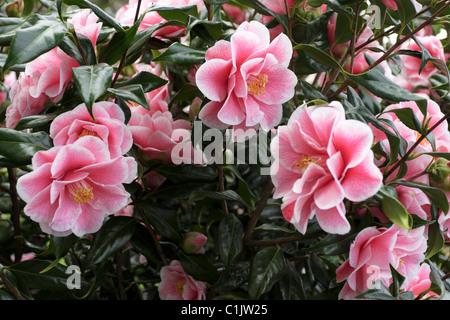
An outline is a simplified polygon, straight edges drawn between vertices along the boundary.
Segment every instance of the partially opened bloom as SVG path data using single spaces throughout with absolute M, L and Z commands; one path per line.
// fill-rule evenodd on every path
M 191 128 L 191 124 L 185 120 L 174 120 L 171 113 L 168 111 L 164 112 L 158 111 L 151 115 L 149 114 L 132 113 L 128 126 L 131 130 L 134 143 L 141 151 L 145 160 L 156 159 L 167 162 L 172 162 L 172 149 L 179 143 L 183 141 L 178 139 L 174 140 L 173 137 L 185 137 L 190 136 L 189 131 Z
M 281 34 L 271 41 L 269 31 L 264 25 L 256 21 L 242 23 L 231 37 L 230 41 L 220 40 L 206 52 L 206 61 L 196 72 L 196 84 L 203 94 L 211 101 L 204 106 L 199 113 L 199 117 L 207 126 L 222 129 L 232 126 L 236 128 L 256 128 L 260 126 L 263 130 L 268 130 L 279 124 L 282 116 L 282 104 L 288 101 L 294 96 L 297 77 L 288 67 L 293 52 L 291 42 L 285 34 Z
M 438 295 L 432 291 L 428 291 L 431 286 L 432 282 L 430 279 L 431 268 L 427 263 L 423 263 L 420 267 L 419 272 L 413 277 L 409 281 L 408 285 L 404 291 L 411 291 L 416 299 L 418 297 L 422 294 L 424 294 L 422 299 L 426 299 L 432 297 L 438 297 Z
M 291 222 L 302 234 L 306 232 L 308 221 L 315 216 L 322 229 L 327 232 L 341 234 L 347 233 L 350 229 L 350 225 L 345 216 L 346 212 L 343 200 L 346 199 L 357 202 L 366 200 L 375 194 L 382 185 L 382 174 L 375 164 L 372 149 L 373 135 L 369 127 L 364 123 L 354 120 L 346 120 L 343 106 L 338 102 L 333 102 L 327 105 L 299 108 L 295 110 L 286 126 L 279 127 L 277 136 L 271 142 L 271 152 L 275 159 L 271 167 L 271 177 L 276 189 L 274 194 L 274 198 L 283 198 L 282 211 L 287 221 Z
M 180 262 L 177 260 L 173 260 L 170 265 L 162 267 L 160 272 L 161 282 L 158 287 L 159 295 L 162 300 L 206 300 L 206 283 L 196 280 L 185 272 L 182 267 Z
M 45 103 L 49 100 L 45 94 L 41 94 L 36 97 L 32 96 L 30 92 L 35 83 L 32 77 L 25 75 L 22 71 L 16 81 L 11 85 L 10 96 L 11 104 L 7 108 L 5 122 L 7 128 L 14 128 L 22 118 L 27 116 L 36 115 L 43 111 Z
M 55 146 L 60 146 L 72 143 L 84 136 L 89 135 L 97 137 L 103 141 L 107 146 L 113 158 L 124 154 L 131 148 L 133 141 L 130 129 L 125 124 L 125 115 L 119 106 L 111 102 L 101 101 L 93 104 L 92 111 L 95 120 L 93 119 L 86 106 L 82 104 L 76 107 L 72 110 L 64 113 L 55 118 L 50 127 L 50 136 L 53 140 Z
M 376 281 L 380 281 L 384 286 L 389 287 L 392 282 L 391 266 L 406 278 L 402 288 L 406 287 L 411 279 L 419 273 L 420 265 L 425 258 L 425 252 L 427 248 L 427 239 L 424 233 L 424 228 L 422 227 L 410 230 L 403 229 L 395 225 L 388 228 L 383 227 L 381 228 L 369 227 L 362 230 L 350 246 L 349 259 L 344 262 L 336 271 L 336 279 L 338 283 L 347 280 L 339 294 L 339 299 L 353 299 L 358 295 L 362 293 L 376 285 Z
M 58 236 L 63 236 L 73 233 L 78 236 L 98 231 L 106 217 L 119 211 L 127 205 L 130 195 L 124 188 L 123 183 L 130 183 L 135 179 L 137 172 L 137 165 L 134 158 L 121 156 L 112 158 L 106 145 L 102 140 L 92 136 L 86 136 L 79 139 L 72 144 L 54 147 L 45 151 L 37 152 L 32 159 L 33 171 L 20 177 L 17 182 L 18 195 L 27 203 L 23 212 L 34 221 L 39 223 L 44 232 Z
M 73 58 L 68 55 L 58 47 L 57 47 L 39 56 L 34 60 L 26 64 L 25 70 L 25 74 L 33 78 L 34 86 L 30 87 L 30 95 L 36 98 L 44 93 L 51 101 L 55 102 L 59 101 L 62 97 L 66 88 L 72 80 L 72 68 L 79 66 L 79 63 Z M 95 46 L 102 24 L 97 22 L 98 18 L 94 13 L 90 13 L 90 10 L 86 9 L 78 12 L 68 20 L 73 24 L 74 31 L 87 37 L 92 41 Z

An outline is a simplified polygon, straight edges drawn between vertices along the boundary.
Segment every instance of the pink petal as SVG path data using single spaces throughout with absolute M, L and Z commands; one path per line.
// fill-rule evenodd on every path
M 209 99 L 213 101 L 220 101 L 224 100 L 227 96 L 228 92 L 228 80 L 232 66 L 231 61 L 222 60 L 218 59 L 207 60 L 197 71 L 196 76 L 196 83 L 201 92 Z
M 205 125 L 212 128 L 216 128 L 220 130 L 226 129 L 229 125 L 224 123 L 218 119 L 218 114 L 223 104 L 222 102 L 211 101 L 203 106 L 200 111 L 198 117 L 202 120 Z
M 345 215 L 346 211 L 345 210 L 345 206 L 343 202 L 342 202 L 337 206 L 329 209 L 323 210 L 316 208 L 315 213 L 319 224 L 322 229 L 326 232 L 334 234 L 347 234 L 350 230 L 350 225 Z
M 223 105 L 218 114 L 218 119 L 224 123 L 231 125 L 241 124 L 240 123 L 245 120 L 245 114 L 242 110 L 241 104 L 239 100 L 234 93 L 231 93 Z

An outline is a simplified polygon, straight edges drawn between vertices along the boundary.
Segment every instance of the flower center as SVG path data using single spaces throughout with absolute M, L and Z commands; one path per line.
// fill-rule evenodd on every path
M 71 195 L 73 198 L 77 203 L 82 205 L 89 202 L 94 196 L 93 191 L 92 193 L 93 188 L 89 186 L 89 184 L 84 181 L 78 181 L 74 183 L 72 183 L 69 187 L 69 191 Z
M 184 288 L 185 280 L 183 279 L 181 280 L 177 283 L 175 285 L 176 290 L 181 294 L 179 295 L 182 295 L 184 291 Z
M 268 76 L 265 74 L 259 74 L 258 76 L 254 76 L 252 75 L 248 78 L 247 83 L 248 91 L 253 94 L 258 96 L 260 95 L 264 95 L 266 92 L 265 86 L 268 81 Z
M 315 163 L 319 163 L 321 160 L 322 159 L 318 156 L 313 156 L 303 155 L 300 161 L 294 161 L 293 165 L 297 167 L 300 171 L 304 171 L 310 164 Z
M 79 139 L 85 136 L 90 136 L 99 137 L 99 136 L 96 131 L 91 130 L 87 129 L 84 128 L 80 135 L 78 136 L 78 140 Z

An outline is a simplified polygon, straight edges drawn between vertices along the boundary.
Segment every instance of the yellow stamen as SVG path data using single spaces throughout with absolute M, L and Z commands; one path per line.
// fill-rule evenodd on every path
M 184 288 L 185 280 L 183 279 L 181 280 L 177 283 L 176 283 L 175 287 L 178 292 L 182 295 L 184 291 Z
M 99 137 L 99 136 L 96 131 L 91 130 L 87 129 L 83 129 L 83 131 L 81 133 L 78 137 L 78 139 L 79 139 L 85 136 L 92 136 Z
M 261 74 L 257 76 L 253 76 L 253 75 L 248 78 L 247 83 L 248 91 L 253 94 L 258 96 L 261 95 L 265 94 L 266 92 L 265 86 L 268 81 L 268 76 L 265 74 Z
M 399 265 L 402 266 L 404 265 L 404 261 L 400 259 L 399 261 Z
M 299 161 L 294 161 L 293 165 L 295 166 L 301 171 L 305 170 L 310 164 L 314 163 L 318 163 L 321 161 L 320 157 L 315 156 L 311 156 L 303 155 L 301 160 Z
M 70 192 L 73 198 L 77 203 L 82 205 L 89 202 L 94 196 L 93 192 L 93 188 L 89 186 L 86 182 L 82 181 L 80 182 L 76 182 L 71 184 L 69 187 Z

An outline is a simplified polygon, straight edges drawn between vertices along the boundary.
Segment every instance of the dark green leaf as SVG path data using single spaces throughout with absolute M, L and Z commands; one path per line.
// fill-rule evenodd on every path
M 19 28 L 12 40 L 10 49 L 7 58 L 3 67 L 5 71 L 17 64 L 21 64 L 29 62 L 52 49 L 56 47 L 63 39 L 67 31 L 66 26 L 58 20 L 32 18 L 33 16 L 29 18 L 30 24 L 25 28 Z
M 423 100 L 424 98 L 420 96 L 414 95 L 411 91 L 396 84 L 387 78 L 386 79 L 385 75 L 376 69 L 373 69 L 368 72 L 356 75 L 346 73 L 346 76 L 368 90 L 376 96 L 386 100 L 394 102 L 407 101 L 412 101 Z
M 396 183 L 413 188 L 417 188 L 421 190 L 426 194 L 433 204 L 444 212 L 444 213 L 448 213 L 449 209 L 449 202 L 445 192 L 437 188 L 429 186 L 422 184 L 409 182 L 401 180 L 396 182 Z
M 332 57 L 329 54 L 313 45 L 307 44 L 300 44 L 296 46 L 295 45 L 294 50 L 298 50 L 302 51 L 307 54 L 310 58 L 323 65 L 334 69 L 341 69 L 339 62 L 338 62 Z
M 78 239 L 78 237 L 72 234 L 71 235 L 64 237 L 55 237 L 57 236 L 52 237 L 52 244 L 54 249 L 55 255 L 58 259 L 64 257 L 66 253 L 71 249 Z
M 218 233 L 218 240 L 219 252 L 221 259 L 227 268 L 230 269 L 230 266 L 233 261 L 241 252 L 243 248 L 243 243 L 244 229 L 240 220 L 233 214 L 227 214 L 221 222 L 219 226 Z
M 83 101 L 92 115 L 92 106 L 95 101 L 105 93 L 110 84 L 112 80 L 113 72 L 114 72 L 112 67 L 103 63 L 101 63 L 96 65 L 82 66 L 75 68 L 72 70 L 74 82 L 76 87 L 80 94 Z
M 179 260 L 185 272 L 190 275 L 197 280 L 201 281 L 210 282 L 214 282 L 218 279 L 219 274 L 216 268 L 208 259 L 206 255 L 192 254 L 188 254 L 181 252 L 179 256 Z
M 248 290 L 251 299 L 258 299 L 263 294 L 269 291 L 273 286 L 276 283 L 283 277 L 286 269 L 286 263 L 281 247 L 267 247 L 258 251 L 255 255 L 252 260 L 249 279 Z
M 134 205 L 140 207 L 143 211 L 145 216 L 148 221 L 156 230 L 157 234 L 177 242 L 181 240 L 181 232 L 179 223 L 176 211 L 151 202 L 150 201 L 140 202 L 135 202 Z
M 5 128 L 0 128 L 0 155 L 13 162 L 18 166 L 30 164 L 32 158 L 36 152 L 49 149 L 52 145 L 52 142 L 48 134 L 44 132 L 28 133 Z
M 138 84 L 142 86 L 144 92 L 149 92 L 158 88 L 164 85 L 169 81 L 163 79 L 152 73 L 145 71 L 141 71 L 143 72 L 138 73 L 131 78 L 125 81 L 117 82 L 115 88 L 119 89 L 125 86 L 131 85 Z
M 93 239 L 92 244 L 88 252 L 84 261 L 85 267 L 87 267 L 104 262 L 108 258 L 117 251 L 124 247 L 133 235 L 135 228 L 136 220 L 133 218 L 122 216 L 114 216 L 108 219 L 96 234 Z
M 441 229 L 440 228 L 439 224 L 436 222 L 428 226 L 427 252 L 426 250 L 425 256 L 426 256 L 427 260 L 436 254 L 443 248 L 445 240 Z
M 159 259 L 154 243 L 149 231 L 141 224 L 136 224 L 136 228 L 130 241 L 132 245 L 136 248 L 136 250 L 146 257 L 147 260 L 158 264 Z
M 149 111 L 149 107 L 147 99 L 146 99 L 142 85 L 138 84 L 129 84 L 131 85 L 122 86 L 119 88 L 108 88 L 107 91 L 115 95 L 116 96 L 128 101 L 132 101 L 142 106 Z
M 164 61 L 176 64 L 183 65 L 195 65 L 204 62 L 206 52 L 201 50 L 194 49 L 190 47 L 184 45 L 177 42 L 175 42 L 165 51 L 161 55 L 154 59 L 154 61 Z
M 7 267 L 7 268 L 16 278 L 22 285 L 29 288 L 38 289 L 67 290 L 67 284 L 68 274 L 65 273 L 66 268 L 60 264 L 55 265 L 54 267 L 47 271 L 42 273 L 43 270 L 47 269 L 52 263 L 52 261 L 34 259 L 23 261 Z

